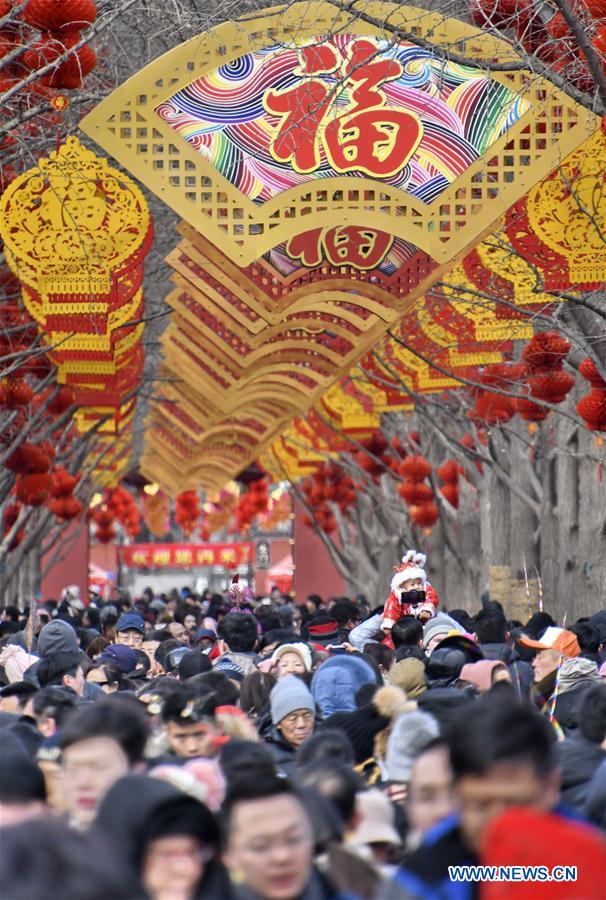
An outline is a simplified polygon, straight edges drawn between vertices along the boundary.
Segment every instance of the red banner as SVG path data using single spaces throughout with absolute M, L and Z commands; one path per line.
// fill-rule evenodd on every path
M 120 559 L 122 564 L 130 568 L 188 568 L 196 566 L 222 566 L 230 568 L 253 563 L 254 549 L 252 542 L 241 543 L 167 544 L 133 544 L 120 547 Z

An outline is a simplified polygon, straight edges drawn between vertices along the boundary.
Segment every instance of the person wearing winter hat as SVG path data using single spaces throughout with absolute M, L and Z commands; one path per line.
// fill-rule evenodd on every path
M 390 850 L 401 845 L 401 838 L 395 826 L 395 808 L 384 792 L 376 788 L 359 792 L 356 799 L 356 826 L 347 836 L 345 847 L 358 853 L 372 864 L 381 875 L 392 874 L 392 868 L 387 865 Z
M 355 695 L 360 688 L 367 684 L 382 684 L 380 673 L 372 668 L 371 664 L 358 654 L 353 654 L 334 656 L 325 661 L 316 671 L 312 680 L 311 691 L 323 718 L 330 716 L 333 712 L 352 710 L 356 709 Z
M 381 627 L 388 634 L 397 620 L 406 615 L 412 615 L 423 621 L 431 619 L 436 613 L 438 606 L 438 596 L 434 589 L 428 581 L 425 569 L 426 555 L 411 549 L 404 554 L 401 564 L 394 569 L 395 573 L 391 582 L 391 592 L 383 612 Z
M 429 658 L 426 669 L 426 680 L 428 689 L 445 688 L 456 683 L 466 662 L 465 654 L 460 650 L 455 648 L 443 647 L 440 643 L 434 650 Z
M 382 753 L 387 739 L 384 734 L 392 722 L 398 715 L 415 708 L 415 704 L 409 701 L 403 691 L 392 684 L 377 689 L 371 701 L 352 711 L 336 712 L 322 722 L 318 729 L 330 730 L 337 729 L 344 732 L 352 744 L 357 771 L 366 776 L 371 772 L 371 777 L 376 774 L 376 766 L 368 766 L 370 762 L 375 760 L 375 752 Z
M 463 666 L 460 675 L 461 680 L 473 685 L 482 693 L 488 691 L 496 683 L 500 681 L 506 681 L 511 682 L 511 676 L 507 667 L 503 662 L 496 660 L 483 660 L 473 663 L 469 663 Z
M 182 657 L 178 665 L 179 679 L 183 681 L 195 676 L 212 670 L 212 665 L 207 655 L 199 649 L 194 650 L 188 650 Z
M 312 667 L 312 661 L 311 652 L 307 644 L 300 642 L 283 644 L 275 649 L 272 655 L 271 659 L 275 667 L 275 673 L 278 679 L 290 674 L 302 674 L 306 672 L 310 672 Z
M 79 653 L 78 639 L 75 630 L 69 623 L 62 620 L 55 620 L 43 626 L 38 636 L 37 647 L 36 651 L 39 658 L 28 667 L 23 674 L 23 681 L 39 686 L 38 669 L 42 659 L 51 657 L 57 653 Z
M 453 619 L 445 613 L 439 613 L 425 625 L 423 631 L 423 644 L 427 655 L 429 656 L 438 643 L 452 633 L 464 635 L 465 633 L 463 628 L 457 621 Z
M 414 710 L 400 715 L 393 724 L 387 745 L 387 750 L 384 762 L 384 769 L 388 780 L 402 784 L 407 784 L 410 780 L 413 761 L 439 734 L 439 725 L 431 715 L 418 710 Z
M 330 615 L 322 612 L 317 614 L 309 619 L 302 627 L 301 634 L 304 640 L 321 649 L 325 648 L 329 645 L 338 643 L 340 639 L 339 634 L 338 624 L 334 618 Z
M 315 726 L 316 705 L 311 693 L 303 681 L 297 675 L 286 675 L 277 682 L 270 694 L 270 707 L 272 728 L 265 739 L 274 757 L 278 770 L 283 774 L 288 775 L 294 773 L 297 749 L 313 733 Z
M 407 697 L 413 700 L 425 692 L 427 688 L 425 677 L 425 668 L 423 664 L 420 660 L 411 657 L 402 660 L 394 664 L 389 671 L 388 678 L 388 682 L 398 687 L 406 693 Z
M 600 680 L 595 662 L 581 657 L 581 653 L 576 634 L 560 627 L 548 627 L 537 641 L 523 635 L 519 639 L 519 643 L 537 651 L 532 662 L 535 685 L 533 691 L 533 697 L 535 704 L 544 715 L 548 715 L 562 736 L 574 731 L 578 726 L 578 709 L 585 691 Z
M 145 633 L 145 624 L 143 619 L 138 613 L 130 611 L 122 614 L 118 620 L 116 627 L 116 642 L 137 649 L 142 649 L 143 637 Z
M 106 663 L 117 668 L 124 675 L 128 675 L 135 670 L 137 663 L 137 656 L 136 652 L 132 647 L 121 644 L 111 644 L 97 657 L 96 664 L 102 664 Z

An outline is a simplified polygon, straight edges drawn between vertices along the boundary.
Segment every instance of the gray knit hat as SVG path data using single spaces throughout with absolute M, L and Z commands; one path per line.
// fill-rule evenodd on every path
M 402 714 L 393 725 L 388 741 L 385 765 L 388 780 L 406 783 L 410 780 L 411 771 L 414 760 L 439 734 L 439 726 L 435 719 L 429 714 L 419 711 L 414 711 Z
M 303 681 L 295 675 L 289 675 L 280 679 L 271 691 L 270 698 L 270 703 L 272 722 L 275 726 L 287 716 L 297 710 L 308 710 L 315 714 L 316 709 L 314 700 L 309 690 Z
M 464 634 L 465 632 L 462 626 L 455 620 L 445 613 L 439 613 L 427 622 L 423 629 L 423 646 L 427 647 L 432 638 L 439 636 L 445 638 L 450 632 L 454 631 L 460 634 Z

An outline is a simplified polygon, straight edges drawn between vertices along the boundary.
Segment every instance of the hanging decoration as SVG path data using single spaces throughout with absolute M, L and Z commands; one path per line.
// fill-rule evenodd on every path
M 528 77 L 511 46 L 459 21 L 400 4 L 380 4 L 380 16 L 403 34 L 411 32 L 438 43 L 455 43 L 471 60 L 464 72 L 443 58 L 382 30 L 320 1 L 309 18 L 298 3 L 271 11 L 248 23 L 244 40 L 240 25 L 228 22 L 161 57 L 113 93 L 82 121 L 83 129 L 186 220 L 178 227 L 183 240 L 167 259 L 174 270 L 175 289 L 167 299 L 174 312 L 162 339 L 167 398 L 153 406 L 141 464 L 144 475 L 175 495 L 192 484 L 214 492 L 263 454 L 296 418 L 313 409 L 332 423 L 341 405 L 326 396 L 436 282 L 523 195 L 599 126 L 599 120 L 548 82 Z M 379 395 L 387 408 L 401 392 L 375 385 L 372 392 L 355 378 L 342 387 L 353 409 L 363 412 L 352 426 L 364 441 L 378 429 L 370 403 Z M 506 79 L 486 75 L 486 58 L 516 61 Z M 329 102 L 336 72 L 344 88 L 339 104 Z M 384 146 L 381 135 L 397 136 Z M 471 365 L 500 361 L 497 356 Z
M 464 471 L 460 463 L 454 459 L 448 459 L 435 471 L 442 484 L 439 490 L 442 495 L 454 509 L 458 509 L 460 500 L 460 493 L 459 480 Z
M 185 536 L 189 538 L 193 532 L 200 516 L 201 510 L 197 491 L 193 490 L 189 490 L 181 493 L 175 498 L 175 521 L 181 528 Z
M 135 413 L 135 394 L 143 368 L 142 334 L 143 296 L 141 288 L 144 258 L 150 247 L 153 233 L 148 207 L 141 192 L 130 179 L 82 146 L 76 137 L 69 137 L 57 151 L 11 182 L 0 198 L 0 230 L 8 263 L 21 285 L 21 299 L 50 347 L 48 358 L 57 368 L 57 378 L 62 387 L 54 402 L 57 411 L 71 401 L 79 407 L 74 416 L 78 428 L 83 433 L 96 426 L 101 434 L 125 437 Z M 116 481 L 128 459 L 117 444 L 108 449 L 97 477 L 106 482 Z M 23 395 L 23 387 L 2 393 L 13 403 Z M 81 15 L 91 17 L 91 6 L 83 3 Z M 36 16 L 43 15 L 44 4 L 36 6 Z M 68 15 L 76 15 L 75 5 Z
M 592 359 L 586 356 L 579 366 L 579 372 L 588 382 L 591 390 L 577 402 L 576 407 L 578 414 L 584 421 L 587 428 L 592 431 L 606 432 L 606 382 L 602 377 Z

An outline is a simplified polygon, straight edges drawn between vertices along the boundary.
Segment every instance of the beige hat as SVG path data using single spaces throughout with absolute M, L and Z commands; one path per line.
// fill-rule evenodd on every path
M 356 811 L 361 820 L 355 829 L 348 837 L 348 844 L 367 845 L 377 843 L 385 843 L 395 845 L 401 844 L 401 838 L 395 827 L 395 811 L 393 805 L 382 791 L 375 788 L 358 793 L 356 801 Z
M 395 685 L 404 691 L 409 698 L 414 699 L 426 691 L 425 670 L 424 665 L 420 660 L 413 657 L 408 657 L 394 664 L 389 671 L 388 675 L 388 679 L 390 683 Z
M 307 644 L 303 642 L 296 642 L 279 645 L 274 651 L 271 658 L 273 662 L 278 662 L 281 657 L 287 653 L 294 653 L 300 658 L 307 672 L 310 672 L 312 667 L 312 658 L 311 651 Z

